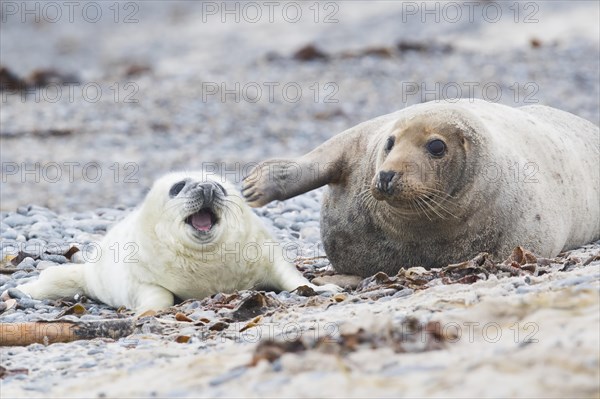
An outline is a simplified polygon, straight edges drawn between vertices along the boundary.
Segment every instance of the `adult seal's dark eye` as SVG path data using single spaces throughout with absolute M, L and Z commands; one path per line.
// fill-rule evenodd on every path
M 445 154 L 446 150 L 446 145 L 443 140 L 436 139 L 427 143 L 426 147 L 428 152 L 432 155 L 438 157 L 439 157 Z
M 172 186 L 169 192 L 170 197 L 174 197 L 178 195 L 185 186 L 185 181 L 180 181 Z
M 388 138 L 385 145 L 385 151 L 388 152 L 393 148 L 395 142 L 395 138 L 393 137 L 388 137 Z

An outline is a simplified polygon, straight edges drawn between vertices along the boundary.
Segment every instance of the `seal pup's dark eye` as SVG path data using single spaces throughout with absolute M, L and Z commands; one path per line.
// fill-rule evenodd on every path
M 184 181 L 180 181 L 172 186 L 169 192 L 170 197 L 174 197 L 178 195 L 185 186 L 186 182 Z
M 388 152 L 393 148 L 395 142 L 395 138 L 393 136 L 389 136 L 387 140 L 385 146 L 385 151 Z
M 426 147 L 429 153 L 434 156 L 439 157 L 443 155 L 446 151 L 446 145 L 443 140 L 436 139 L 427 143 Z

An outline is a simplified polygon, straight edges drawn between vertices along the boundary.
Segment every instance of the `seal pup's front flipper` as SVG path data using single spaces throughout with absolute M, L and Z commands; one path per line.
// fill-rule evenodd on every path
M 157 311 L 165 309 L 174 305 L 174 294 L 165 288 L 158 285 L 148 284 L 139 284 L 132 289 L 132 294 L 136 298 L 132 298 L 135 305 L 136 318 L 149 311 Z
M 282 290 L 291 292 L 302 286 L 308 286 L 318 293 L 337 293 L 342 291 L 344 289 L 334 284 L 315 285 L 310 282 L 290 263 L 282 259 L 278 259 L 273 262 L 271 271 L 267 274 L 268 278 L 268 284 L 272 287 L 278 290 Z

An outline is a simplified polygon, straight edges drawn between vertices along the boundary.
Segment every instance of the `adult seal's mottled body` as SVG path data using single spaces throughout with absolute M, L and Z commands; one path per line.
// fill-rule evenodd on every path
M 337 272 L 367 276 L 379 271 L 394 274 L 403 266 L 437 267 L 465 260 L 485 250 L 498 258 L 506 257 L 519 244 L 546 258 L 600 238 L 600 143 L 598 127 L 572 114 L 544 106 L 509 107 L 477 100 L 461 100 L 454 103 L 424 103 L 362 123 L 334 137 L 311 152 L 295 160 L 273 160 L 262 163 L 245 179 L 243 193 L 251 206 L 261 206 L 273 200 L 283 200 L 327 184 L 329 189 L 324 196 L 321 215 L 321 233 L 325 251 Z

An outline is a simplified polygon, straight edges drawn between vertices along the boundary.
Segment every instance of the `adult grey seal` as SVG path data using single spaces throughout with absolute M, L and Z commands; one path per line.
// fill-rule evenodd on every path
M 367 276 L 380 270 L 393 275 L 403 266 L 438 267 L 465 260 L 485 250 L 497 258 L 508 256 L 513 248 L 520 245 L 542 256 L 549 257 L 600 238 L 600 143 L 598 127 L 582 118 L 560 110 L 538 105 L 515 108 L 479 100 L 464 99 L 451 103 L 432 102 L 416 105 L 360 124 L 334 137 L 301 158 L 289 160 L 272 160 L 261 163 L 245 178 L 242 192 L 250 206 L 258 207 L 274 200 L 284 200 L 324 185 L 329 185 L 323 199 L 321 217 L 321 234 L 325 251 L 337 272 Z

